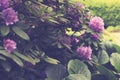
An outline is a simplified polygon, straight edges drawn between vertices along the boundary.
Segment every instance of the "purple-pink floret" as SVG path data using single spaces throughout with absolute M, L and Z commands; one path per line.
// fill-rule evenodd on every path
M 71 43 L 72 42 L 71 37 L 67 36 L 64 36 L 63 39 L 62 43 L 63 41 L 63 43 L 69 45 L 67 46 L 72 46 Z
M 75 37 L 72 37 L 72 41 L 76 43 L 80 42 L 79 41 L 79 39 Z
M 87 60 L 91 60 L 91 58 L 92 50 L 90 46 L 85 46 L 87 47 L 81 46 L 77 48 L 77 53 L 79 54 L 82 59 Z
M 11 53 L 12 52 L 16 49 L 16 42 L 10 39 L 6 39 L 5 41 L 4 39 L 4 48 L 7 52 Z
M 18 17 L 17 14 L 18 16 L 17 12 L 14 12 L 16 11 L 12 8 L 6 8 L 8 9 L 4 9 L 2 12 L 2 17 L 4 20 L 6 24 L 7 25 L 11 25 L 17 22 L 18 21 Z
M 89 26 L 93 31 L 98 32 L 102 32 L 104 29 L 104 22 L 102 18 L 96 16 L 94 17 L 90 20 Z
M 9 4 L 9 1 L 7 0 L 0 0 L 0 9 L 3 9 L 8 8 Z
M 79 8 L 84 9 L 85 7 L 82 3 L 78 2 L 77 3 L 76 1 L 75 6 Z
M 97 34 L 93 34 L 91 35 L 92 39 L 97 40 L 99 40 L 99 36 Z

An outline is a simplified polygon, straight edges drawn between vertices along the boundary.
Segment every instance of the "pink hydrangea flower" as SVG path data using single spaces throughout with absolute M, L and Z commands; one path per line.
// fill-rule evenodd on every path
M 8 8 L 9 4 L 9 1 L 7 0 L 0 0 L 0 9 L 3 9 Z
M 4 48 L 7 52 L 11 53 L 12 52 L 16 49 L 16 42 L 10 39 L 6 39 L 5 41 L 4 39 Z
M 96 32 L 102 32 L 104 29 L 104 23 L 102 19 L 102 18 L 96 16 L 94 17 L 90 20 L 89 27 Z
M 81 46 L 77 48 L 77 52 L 80 56 L 81 58 L 87 60 L 91 60 L 91 58 L 92 50 L 90 46 L 87 47 L 86 45 L 86 47 L 82 46 Z
M 13 8 L 6 8 L 8 9 L 4 9 L 2 12 L 2 17 L 4 20 L 6 24 L 7 25 L 11 25 L 17 22 L 18 21 L 18 17 L 17 14 L 18 16 L 17 12 L 15 12 Z

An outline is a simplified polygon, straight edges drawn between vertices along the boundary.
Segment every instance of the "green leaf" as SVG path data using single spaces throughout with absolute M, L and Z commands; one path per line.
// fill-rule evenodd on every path
M 5 36 L 9 34 L 10 30 L 11 29 L 7 26 L 2 26 L 0 27 L 0 31 L 3 37 L 4 36 Z
M 116 53 L 112 53 L 110 58 L 110 62 L 112 65 L 112 67 L 113 65 L 115 69 L 119 72 L 120 72 L 120 54 Z
M 23 63 L 22 60 L 15 56 L 14 54 L 6 52 L 5 50 L 0 50 L 0 54 L 6 57 L 10 58 L 20 66 L 23 67 Z
M 48 21 L 48 22 L 56 24 L 59 24 L 59 22 L 53 19 L 49 18 Z
M 105 47 L 110 49 L 114 47 L 111 46 L 113 46 L 112 42 L 108 41 L 104 41 L 103 44 L 104 42 Z
M 65 23 L 69 22 L 67 19 L 63 18 L 59 18 L 60 20 L 61 21 Z
M 36 63 L 33 58 L 28 57 L 22 54 L 17 52 L 18 51 L 14 51 L 14 54 L 18 57 L 22 59 L 31 63 L 34 65 L 36 64 Z
M 52 7 L 48 7 L 46 11 L 47 12 L 49 13 L 53 11 Z
M 47 56 L 46 56 L 42 59 L 49 63 L 53 64 L 57 64 L 60 63 L 58 60 L 51 58 Z
M 12 55 L 4 50 L 0 50 L 0 54 L 6 57 L 9 57 L 10 59 L 11 56 Z
M 62 44 L 60 43 L 57 44 L 58 48 L 63 48 Z
M 113 53 L 115 50 L 114 46 L 113 48 L 113 43 L 109 41 L 104 41 L 103 43 L 106 50 L 109 54 Z
M 69 74 L 79 74 L 83 75 L 88 79 L 86 80 L 91 80 L 91 73 L 88 68 L 87 65 L 82 62 L 82 61 L 76 59 L 74 60 L 70 60 L 68 64 L 68 70 Z
M 6 58 L 0 55 L 0 60 L 1 60 L 5 61 L 6 59 Z
M 34 56 L 33 58 L 31 55 L 27 55 L 25 56 L 29 58 L 29 60 L 32 60 L 34 62 L 32 64 L 34 65 L 39 62 L 40 62 L 40 59 Z M 31 62 L 30 61 L 30 63 L 31 63 Z
M 92 57 L 92 61 L 96 63 L 98 63 L 98 59 L 93 53 Z
M 109 57 L 106 51 L 104 50 L 100 50 L 98 54 L 98 63 L 103 64 L 105 64 L 109 62 Z
M 80 74 L 71 74 L 66 78 L 63 80 L 88 80 L 84 75 Z
M 20 66 L 23 67 L 24 65 L 21 59 L 15 56 L 13 56 L 10 58 Z
M 46 68 L 47 80 L 61 80 L 65 77 L 66 77 L 67 70 L 66 69 L 63 65 L 57 64 L 59 65 L 53 65 L 49 66 Z
M 106 76 L 108 79 L 109 80 L 117 80 L 116 76 L 108 69 L 103 66 L 99 65 L 97 66 L 96 66 L 98 70 L 101 74 Z
M 113 45 L 118 53 L 120 53 L 120 46 L 116 44 L 113 44 Z
M 38 2 L 43 2 L 43 0 L 38 0 Z
M 30 39 L 28 35 L 26 34 L 28 33 L 26 33 L 21 29 L 17 27 L 12 27 L 12 30 L 20 37 L 26 40 L 29 40 Z

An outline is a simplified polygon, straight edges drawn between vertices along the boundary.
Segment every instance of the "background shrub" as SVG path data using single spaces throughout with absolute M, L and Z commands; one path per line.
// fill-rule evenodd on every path
M 104 40 L 103 41 L 104 23 L 101 17 L 95 16 L 92 15 L 87 7 L 80 3 L 72 3 L 67 0 L 0 0 L 0 57 L 0 74 L 0 79 L 5 80 L 97 80 L 95 79 L 102 80 L 118 80 L 119 76 L 120 68 L 119 70 L 120 64 L 120 55 L 119 53 L 120 47 Z M 114 45 L 115 49 L 113 51 Z
M 120 25 L 120 13 L 119 15 L 120 8 L 119 10 L 120 5 L 120 1 L 116 0 L 78 0 L 76 1 L 80 1 L 80 2 L 85 4 L 92 12 L 94 15 L 102 17 L 105 23 L 105 27 L 110 26 L 115 26 Z M 72 1 L 74 0 L 70 0 Z

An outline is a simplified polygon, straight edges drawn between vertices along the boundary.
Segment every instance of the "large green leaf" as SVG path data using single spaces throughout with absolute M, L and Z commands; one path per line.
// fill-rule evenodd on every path
M 115 52 L 115 48 L 113 47 L 113 43 L 109 41 L 104 41 L 103 43 L 106 50 L 110 55 L 112 53 Z
M 45 80 L 61 80 L 65 77 L 66 77 L 67 72 L 66 68 L 62 65 L 58 64 L 59 65 L 52 65 L 47 67 L 46 69 L 47 79 Z
M 12 30 L 20 37 L 26 40 L 29 40 L 30 39 L 28 35 L 26 34 L 28 33 L 26 33 L 21 29 L 17 27 L 12 27 Z
M 119 73 L 120 71 L 120 54 L 116 53 L 112 53 L 110 58 L 110 62 Z
M 98 70 L 101 74 L 106 76 L 108 79 L 109 80 L 117 80 L 116 76 L 108 69 L 103 66 L 99 65 L 97 66 L 96 66 Z
M 66 78 L 62 80 L 88 80 L 84 75 L 80 74 L 71 74 Z
M 87 65 L 82 62 L 82 61 L 76 59 L 74 60 L 70 60 L 68 64 L 68 70 L 69 74 L 79 74 L 83 75 L 88 79 L 86 80 L 91 80 L 91 73 L 88 68 Z
M 2 26 L 0 27 L 0 31 L 2 35 L 2 36 L 6 36 L 10 31 L 10 28 L 7 26 Z
M 109 62 L 109 57 L 106 51 L 105 50 L 101 50 L 100 52 L 99 50 L 98 57 L 98 62 L 101 64 L 105 64 Z

